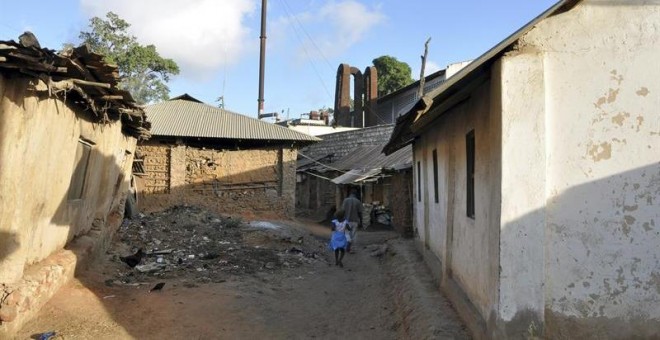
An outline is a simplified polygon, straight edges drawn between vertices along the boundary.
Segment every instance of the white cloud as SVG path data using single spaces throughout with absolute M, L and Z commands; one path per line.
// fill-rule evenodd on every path
M 346 49 L 363 39 L 370 29 L 384 20 L 384 15 L 377 9 L 369 9 L 362 4 L 351 0 L 337 2 L 331 2 L 325 5 L 319 12 L 320 17 L 318 23 L 330 22 L 334 27 L 334 39 L 327 42 L 335 45 L 337 49 L 342 50 Z
M 432 61 L 428 60 L 426 63 L 425 68 L 425 75 L 427 76 L 442 69 L 444 69 L 438 65 L 438 64 Z
M 367 34 L 376 26 L 384 21 L 386 17 L 378 7 L 370 8 L 355 0 L 343 0 L 339 1 L 328 1 L 319 9 L 312 12 L 292 13 L 293 17 L 281 18 L 275 24 L 275 36 L 281 38 L 286 25 L 303 40 L 303 45 L 298 50 L 298 56 L 303 59 L 316 58 L 320 50 L 325 57 L 334 57 L 340 55 L 353 46 L 364 39 Z M 295 44 L 300 44 L 299 40 L 295 38 Z
M 154 44 L 163 57 L 174 59 L 185 73 L 200 78 L 227 65 L 231 65 L 239 61 L 249 48 L 245 43 L 251 31 L 243 21 L 255 12 L 256 0 L 191 0 L 187 1 L 167 0 L 116 0 L 112 1 L 94 0 L 80 0 L 83 11 L 91 16 L 104 17 L 109 10 L 114 12 L 131 24 L 131 31 L 142 44 Z

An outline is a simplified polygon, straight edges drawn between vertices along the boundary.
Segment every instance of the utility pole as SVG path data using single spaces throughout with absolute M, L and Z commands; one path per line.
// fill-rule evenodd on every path
M 264 112 L 264 79 L 265 59 L 266 37 L 266 20 L 267 4 L 267 0 L 262 0 L 261 17 L 261 24 L 260 47 L 259 77 L 259 86 L 258 109 L 258 118 L 261 119 Z
M 425 73 L 425 65 L 427 60 L 428 50 L 428 45 L 431 40 L 430 36 L 425 43 L 424 55 L 422 56 L 421 57 L 421 62 L 420 81 L 420 85 L 418 93 L 418 97 L 421 98 L 424 94 L 425 76 L 424 71 Z

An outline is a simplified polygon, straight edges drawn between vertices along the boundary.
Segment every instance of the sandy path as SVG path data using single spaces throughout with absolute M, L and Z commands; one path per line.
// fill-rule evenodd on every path
M 169 280 L 162 292 L 149 293 L 150 286 L 107 286 L 104 282 L 108 277 L 101 268 L 83 273 L 71 284 L 63 288 L 42 310 L 39 316 L 26 325 L 16 338 L 27 339 L 38 333 L 54 330 L 65 339 L 332 339 L 395 339 L 407 337 L 400 321 L 401 316 L 396 312 L 391 292 L 393 286 L 384 259 L 370 256 L 364 246 L 368 244 L 379 244 L 397 236 L 389 232 L 364 232 L 360 235 L 358 253 L 345 257 L 343 270 L 325 261 L 316 261 L 301 267 L 270 271 L 266 270 L 253 274 L 234 277 L 222 283 L 212 283 L 195 286 L 183 285 L 181 280 Z M 328 234 L 326 229 L 315 226 L 307 230 L 318 234 Z M 459 324 L 456 338 L 465 338 Z M 294 227 L 305 228 L 304 224 L 297 223 Z

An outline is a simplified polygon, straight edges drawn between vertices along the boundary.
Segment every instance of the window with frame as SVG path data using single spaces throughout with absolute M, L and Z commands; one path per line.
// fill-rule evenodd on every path
M 475 183 L 474 179 L 475 167 L 475 137 L 474 130 L 472 130 L 466 134 L 466 182 L 466 215 L 471 218 L 475 219 Z
M 417 194 L 418 202 L 421 202 L 421 163 L 419 160 L 417 163 Z
M 439 203 L 439 188 L 438 167 L 438 162 L 437 149 L 434 149 L 432 153 L 433 168 L 434 188 L 434 195 L 435 203 Z
M 93 144 L 85 140 L 80 139 L 77 146 L 74 162 L 74 170 L 72 175 L 68 192 L 68 200 L 77 200 L 83 198 L 85 184 L 85 180 L 87 176 L 87 170 Z
M 133 159 L 132 168 L 132 174 L 135 175 L 141 176 L 146 175 L 146 173 L 144 165 L 144 157 L 141 153 L 137 152 L 136 152 Z M 130 151 L 126 151 L 126 155 L 127 157 L 130 155 Z

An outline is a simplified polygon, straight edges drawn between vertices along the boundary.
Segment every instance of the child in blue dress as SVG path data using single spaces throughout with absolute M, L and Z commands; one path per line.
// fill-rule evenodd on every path
M 335 257 L 335 265 L 343 268 L 342 260 L 345 253 L 345 249 L 347 245 L 350 240 L 347 231 L 350 228 L 347 221 L 344 218 L 344 214 L 343 210 L 338 210 L 335 214 L 335 219 L 331 220 L 332 226 L 332 232 L 330 242 L 330 248 L 334 251 Z

